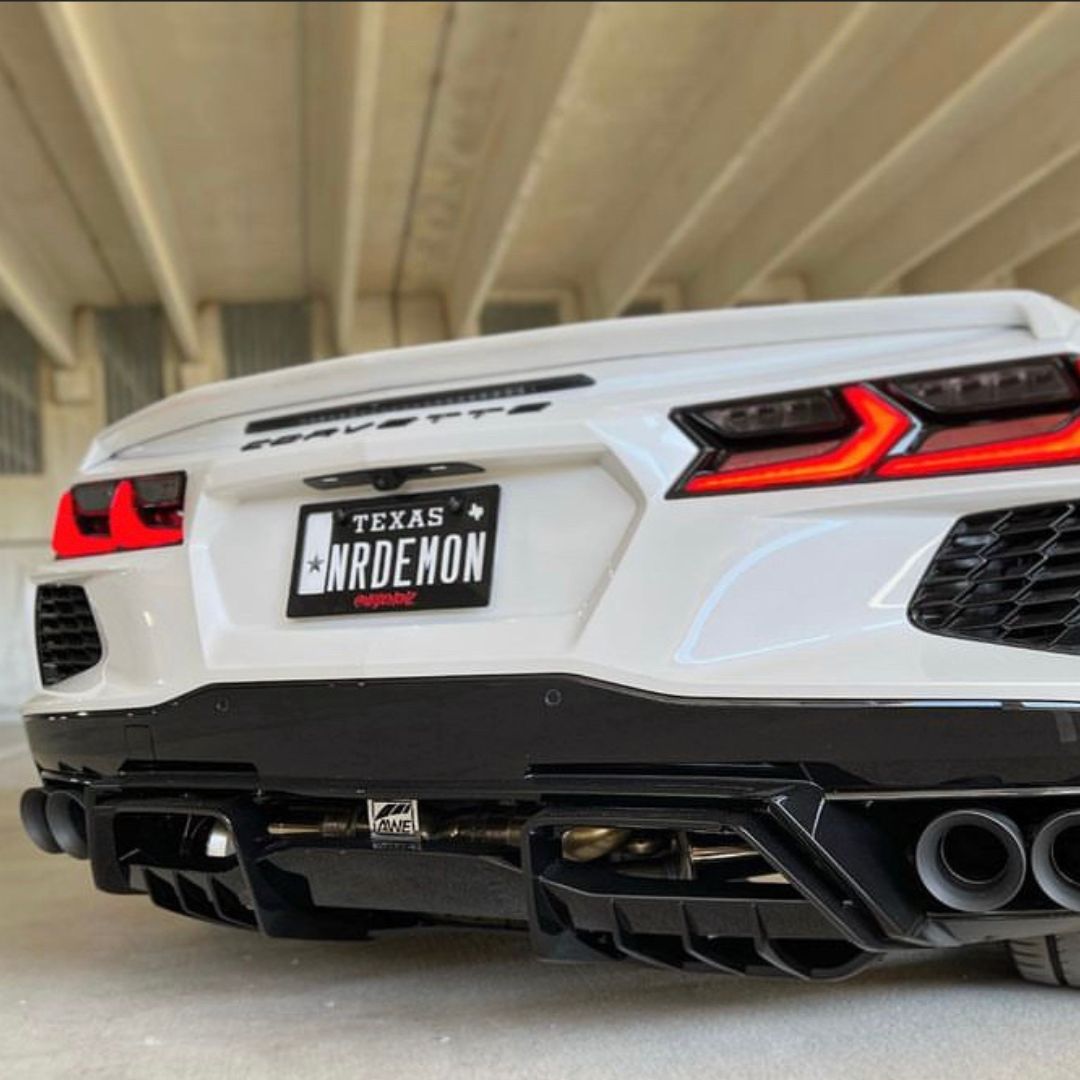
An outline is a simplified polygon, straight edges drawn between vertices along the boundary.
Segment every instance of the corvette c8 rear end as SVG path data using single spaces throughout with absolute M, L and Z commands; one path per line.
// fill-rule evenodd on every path
M 529 929 L 539 954 L 553 959 L 634 958 L 668 967 L 838 978 L 891 951 L 1009 939 L 1023 974 L 1071 985 L 1080 975 L 1071 958 L 1080 928 L 1080 747 L 1075 689 L 1080 663 L 1080 335 L 1075 311 L 1032 293 L 997 293 L 850 302 L 625 320 L 357 357 L 193 391 L 135 415 L 100 436 L 58 509 L 53 562 L 37 571 L 35 615 L 41 687 L 25 713 L 42 785 L 24 796 L 24 823 L 40 847 L 89 857 L 99 888 L 140 893 L 176 912 L 283 936 L 362 937 L 385 930 L 450 922 Z

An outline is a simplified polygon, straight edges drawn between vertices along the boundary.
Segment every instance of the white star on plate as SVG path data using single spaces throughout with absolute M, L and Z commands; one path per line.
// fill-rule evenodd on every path
M 478 523 L 483 516 L 485 512 L 483 507 L 477 503 L 473 502 L 470 506 L 467 512 L 468 516 Z

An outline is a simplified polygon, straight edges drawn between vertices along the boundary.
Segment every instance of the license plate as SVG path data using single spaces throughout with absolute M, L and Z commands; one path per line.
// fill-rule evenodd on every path
M 448 491 L 308 505 L 301 508 L 287 616 L 300 617 L 487 606 L 490 598 L 499 498 L 498 485 Z

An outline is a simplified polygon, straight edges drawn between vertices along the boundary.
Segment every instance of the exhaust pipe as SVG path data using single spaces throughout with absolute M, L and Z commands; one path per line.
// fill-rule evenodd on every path
M 1055 903 L 1068 910 L 1080 911 L 1080 811 L 1072 810 L 1057 814 L 1044 823 L 1037 833 L 1033 842 L 1031 855 L 1033 875 L 1042 891 Z
M 85 808 L 78 796 L 67 790 L 57 790 L 47 793 L 45 801 L 45 816 L 48 827 L 56 843 L 61 851 L 77 859 L 87 859 L 88 849 Z
M 562 856 L 569 861 L 582 863 L 597 860 L 619 849 L 630 839 L 632 833 L 631 829 L 611 827 L 582 825 L 570 828 L 563 832 L 561 839 Z
M 916 868 L 922 884 L 933 897 L 950 908 L 969 913 L 989 912 L 1002 907 L 1014 898 L 1021 889 L 1026 875 L 1027 858 L 1020 830 L 1012 820 L 999 813 L 978 809 L 949 811 L 934 819 L 921 833 L 916 850 Z
M 60 853 L 61 849 L 49 826 L 46 816 L 47 793 L 39 787 L 25 790 L 20 799 L 20 818 L 26 834 L 39 849 L 50 854 Z

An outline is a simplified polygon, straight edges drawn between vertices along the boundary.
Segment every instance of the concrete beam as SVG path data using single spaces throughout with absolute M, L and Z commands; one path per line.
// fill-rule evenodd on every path
M 349 353 L 360 353 L 402 346 L 423 344 L 445 340 L 447 336 L 443 301 L 440 295 L 432 293 L 393 294 L 386 292 L 361 295 L 356 302 L 355 330 L 348 349 Z
M 306 111 L 307 162 L 306 207 L 308 258 L 314 291 L 323 294 L 329 303 L 333 344 L 338 352 L 349 352 L 353 338 L 364 213 L 371 160 L 379 63 L 385 13 L 383 2 L 348 3 L 316 2 L 303 5 L 305 62 L 304 107 Z
M 1080 149 L 1080 111 L 1076 107 L 1075 43 L 1080 35 L 1080 6 L 1068 4 L 1048 10 L 1049 23 L 1039 23 L 1038 30 L 1020 36 L 1012 48 L 1014 64 L 996 64 L 997 85 L 981 87 L 985 99 L 998 105 L 973 128 L 955 125 L 946 156 L 933 168 L 921 173 L 908 192 L 809 277 L 814 296 L 835 298 L 875 294 L 1040 181 Z M 1016 86 L 1032 86 L 1036 88 L 1017 98 Z
M 737 215 L 736 204 L 751 204 L 771 179 L 780 175 L 842 102 L 848 101 L 880 63 L 880 54 L 918 22 L 930 5 L 780 3 L 764 5 L 751 3 L 730 5 L 730 37 L 744 43 L 731 63 L 725 64 L 708 99 L 695 114 L 661 175 L 649 183 L 647 192 L 596 267 L 593 286 L 584 290 L 594 308 L 593 317 L 610 317 L 622 311 L 680 243 L 720 207 Z
M 1065 5 L 976 3 L 938 5 L 921 20 L 899 50 L 883 61 L 880 71 L 821 131 L 724 237 L 688 285 L 689 302 L 696 307 L 729 305 L 772 275 L 804 270 L 837 230 L 855 232 L 872 224 L 889 192 L 902 190 L 950 151 L 961 129 L 984 104 L 1015 96 L 1016 85 L 1030 85 L 1047 66 L 1061 60 L 1063 24 L 1071 19 Z M 910 5 L 890 5 L 903 15 Z
M 1080 159 L 1078 155 L 905 276 L 902 281 L 903 292 L 912 293 L 940 292 L 976 287 L 1051 247 L 1063 236 L 1080 230 Z
M 1018 287 L 1044 292 L 1075 305 L 1080 299 L 1080 231 L 1061 239 L 1051 247 L 1016 268 L 1014 273 Z
M 84 3 L 59 0 L 39 4 L 57 52 L 71 82 L 153 278 L 174 335 L 185 358 L 193 360 L 198 356 L 198 334 L 194 285 L 156 149 L 139 105 L 140 98 L 123 51 L 111 3 Z
M 600 4 L 579 1 L 540 0 L 523 6 L 522 23 L 506 68 L 509 75 L 487 141 L 485 152 L 475 171 L 453 267 L 448 283 L 448 317 L 452 337 L 474 332 L 479 311 L 494 280 L 563 118 L 563 104 L 574 91 L 586 40 L 596 29 Z
M 33 255 L 15 236 L 13 231 L 0 227 L 0 296 L 53 362 L 65 368 L 74 368 L 77 362 L 73 326 L 73 312 L 70 305 L 50 283 L 44 270 Z

